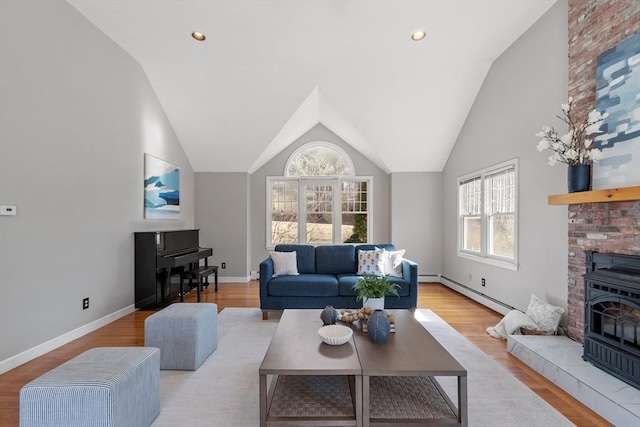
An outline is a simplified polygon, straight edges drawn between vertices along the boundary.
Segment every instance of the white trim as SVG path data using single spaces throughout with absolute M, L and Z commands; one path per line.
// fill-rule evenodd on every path
M 219 283 L 247 283 L 251 280 L 250 276 L 238 277 L 233 277 L 229 276 L 227 277 L 219 277 L 218 280 Z M 210 281 L 209 284 L 209 289 L 211 289 L 212 285 L 215 286 L 215 284 Z
M 441 276 L 439 282 L 443 285 L 485 306 L 501 314 L 506 315 L 510 311 L 508 308 L 489 299 L 480 294 L 471 291 Z
M 137 310 L 133 304 L 122 309 L 94 321 L 50 340 L 0 362 L 0 374 L 4 373 L 55 349 L 100 328 Z
M 457 177 L 457 253 L 458 257 L 483 263 L 515 271 L 519 269 L 519 205 L 519 159 L 515 158 Z M 488 253 L 489 244 L 488 235 L 489 219 L 488 206 L 489 192 L 487 188 L 487 184 L 486 177 L 503 172 L 510 169 L 514 170 L 514 182 L 515 212 L 513 213 L 514 219 L 514 255 L 513 259 L 502 259 Z M 481 249 L 479 253 L 463 250 L 463 244 L 462 222 L 463 216 L 460 212 L 462 200 L 461 199 L 461 185 L 465 182 L 475 178 L 480 178 L 482 195 L 481 202 L 481 212 L 480 216 L 481 224 Z
M 429 274 L 425 275 L 419 275 L 418 278 L 418 282 L 421 283 L 440 283 L 440 275 L 436 274 Z
M 486 257 L 482 257 L 478 255 L 474 255 L 464 252 L 459 251 L 457 254 L 458 257 L 482 263 L 514 271 L 518 271 L 520 265 L 509 261 L 501 261 L 497 259 Z

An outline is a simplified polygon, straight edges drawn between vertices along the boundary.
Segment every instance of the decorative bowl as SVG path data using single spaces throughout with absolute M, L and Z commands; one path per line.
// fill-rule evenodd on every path
M 321 338 L 323 342 L 329 345 L 340 345 L 344 344 L 349 341 L 353 333 L 352 329 L 346 326 L 342 325 L 335 324 L 321 327 L 318 331 L 318 334 Z

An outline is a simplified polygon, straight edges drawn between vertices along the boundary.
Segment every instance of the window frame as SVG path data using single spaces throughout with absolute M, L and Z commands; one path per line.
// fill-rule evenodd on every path
M 272 209 L 272 190 L 274 182 L 294 181 L 298 183 L 297 187 L 298 197 L 297 203 L 298 233 L 297 244 L 306 244 L 307 217 L 306 206 L 306 190 L 308 185 L 327 186 L 331 185 L 333 190 L 332 223 L 333 229 L 332 238 L 333 242 L 327 244 L 342 244 L 342 224 L 343 214 L 367 213 L 367 230 L 366 243 L 373 242 L 373 176 L 356 176 L 356 171 L 352 160 L 345 150 L 333 143 L 325 141 L 312 141 L 297 148 L 289 157 L 285 165 L 282 176 L 266 176 L 266 249 L 271 250 L 279 243 L 273 243 L 273 235 L 272 228 L 274 211 Z M 316 148 L 327 148 L 334 151 L 343 158 L 352 174 L 336 175 L 290 176 L 289 171 L 292 163 L 301 152 Z M 342 210 L 343 183 L 352 181 L 366 182 L 366 211 L 357 211 L 351 212 Z M 326 243 L 309 243 L 316 245 L 322 245 Z
M 357 244 L 365 244 L 373 241 L 373 232 L 372 228 L 373 218 L 372 206 L 373 190 L 373 176 L 308 176 L 302 177 L 266 176 L 266 183 L 266 248 L 271 251 L 278 243 L 272 242 L 273 235 L 271 231 L 273 214 L 272 205 L 272 190 L 274 182 L 293 181 L 298 182 L 298 241 L 294 244 L 307 244 L 306 239 L 306 185 L 333 185 L 333 205 L 332 209 L 333 225 L 333 242 L 327 244 L 343 244 L 341 235 L 342 225 L 342 215 L 347 212 L 342 211 L 342 183 L 350 181 L 367 182 L 367 210 L 363 212 L 367 214 L 367 242 Z M 308 243 L 315 245 L 324 245 L 319 243 Z M 343 243 L 347 244 L 355 244 L 357 243 Z
M 519 269 L 518 229 L 519 215 L 519 162 L 516 158 L 479 170 L 457 177 L 457 256 L 463 258 L 515 271 Z M 513 258 L 489 254 L 491 244 L 490 237 L 490 219 L 495 213 L 491 211 L 491 197 L 490 177 L 510 169 L 514 170 L 514 187 L 513 196 L 514 200 L 513 225 Z M 462 185 L 476 179 L 480 179 L 480 218 L 481 222 L 480 233 L 480 251 L 478 252 L 464 249 L 464 228 L 463 223 L 464 219 L 471 216 L 462 214 L 463 198 Z

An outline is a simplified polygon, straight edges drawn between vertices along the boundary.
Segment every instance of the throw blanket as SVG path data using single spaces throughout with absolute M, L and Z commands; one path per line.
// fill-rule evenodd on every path
M 539 329 L 534 321 L 529 318 L 526 314 L 518 310 L 511 310 L 496 326 L 487 328 L 486 332 L 490 335 L 495 338 L 507 339 L 507 335 L 521 335 L 520 328 L 525 328 L 535 330 Z

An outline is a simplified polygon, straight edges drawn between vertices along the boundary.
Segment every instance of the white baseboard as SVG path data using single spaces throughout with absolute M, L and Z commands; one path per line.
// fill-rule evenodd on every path
M 471 290 L 470 289 L 460 285 L 459 284 L 448 279 L 446 277 L 440 276 L 440 283 L 461 294 L 466 296 L 471 299 L 501 314 L 506 315 L 512 308 L 495 301 L 491 298 Z
M 219 283 L 247 283 L 250 281 L 250 277 L 246 276 L 244 277 L 219 277 L 218 280 Z M 211 279 L 209 282 L 210 286 L 212 282 L 212 280 Z
M 2 361 L 0 361 L 0 375 L 42 355 L 104 326 L 135 311 L 135 306 L 131 305 L 64 334 Z

